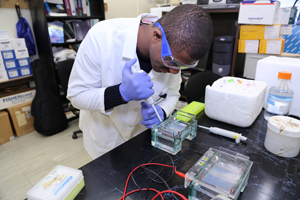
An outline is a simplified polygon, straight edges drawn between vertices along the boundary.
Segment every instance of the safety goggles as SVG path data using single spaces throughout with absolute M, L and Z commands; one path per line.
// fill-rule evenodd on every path
M 162 34 L 162 38 L 161 53 L 161 57 L 163 64 L 167 67 L 175 69 L 182 69 L 193 68 L 197 66 L 198 62 L 198 61 L 191 65 L 189 65 L 182 63 L 174 58 L 172 55 L 172 53 L 166 37 L 163 27 L 157 22 L 155 22 L 155 26 L 156 26 L 161 29 Z

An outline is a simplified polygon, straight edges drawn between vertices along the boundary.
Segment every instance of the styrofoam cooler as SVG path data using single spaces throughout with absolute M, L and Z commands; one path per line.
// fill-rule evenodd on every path
M 294 93 L 292 104 L 289 113 L 289 115 L 293 115 L 299 117 L 300 117 L 300 87 L 299 89 L 300 83 L 300 58 L 281 57 L 269 56 L 258 61 L 257 64 L 256 69 L 255 80 L 262 81 L 267 83 L 267 91 L 269 91 L 269 88 L 277 82 L 278 78 L 277 78 L 279 70 L 280 71 L 287 71 L 292 73 L 292 77 L 290 81 L 290 86 Z M 267 96 L 266 94 L 265 102 L 266 102 Z M 266 103 L 264 106 L 265 107 Z
M 265 96 L 266 96 L 267 84 L 263 82 L 259 81 L 249 80 L 236 77 L 222 77 L 214 82 L 211 87 L 207 84 L 205 94 L 205 114 L 210 118 L 230 124 L 241 127 L 247 127 L 251 125 L 255 120 L 261 111 L 263 107 Z

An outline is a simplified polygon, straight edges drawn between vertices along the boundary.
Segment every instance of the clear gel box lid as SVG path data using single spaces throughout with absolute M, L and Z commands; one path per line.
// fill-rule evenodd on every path
M 83 175 L 81 170 L 76 169 L 60 165 L 58 165 L 40 181 L 32 188 L 26 193 L 28 200 L 61 200 L 66 198 L 69 194 L 83 178 Z
M 202 192 L 212 197 L 220 194 L 227 197 L 231 199 L 237 199 L 238 195 L 242 192 L 247 184 L 250 171 L 252 165 L 252 161 L 249 161 L 249 157 L 243 155 L 223 148 L 218 149 L 210 148 L 195 164 L 187 173 L 185 179 L 185 187 L 190 186 L 189 199 L 200 199 Z

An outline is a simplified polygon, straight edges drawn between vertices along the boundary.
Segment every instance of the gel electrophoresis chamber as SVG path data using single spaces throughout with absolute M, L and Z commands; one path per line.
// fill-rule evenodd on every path
M 223 148 L 218 149 L 210 148 L 195 164 L 186 174 L 185 179 L 185 187 L 189 187 L 189 200 L 198 200 L 202 198 L 204 193 L 212 197 L 213 197 L 219 194 L 232 199 L 237 199 L 240 193 L 243 192 L 247 184 L 250 171 L 251 167 L 253 163 L 249 159 L 249 157 L 243 155 Z

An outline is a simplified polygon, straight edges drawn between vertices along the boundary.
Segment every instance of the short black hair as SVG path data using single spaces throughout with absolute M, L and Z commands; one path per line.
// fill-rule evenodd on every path
M 212 22 L 211 18 L 207 11 L 196 5 L 192 4 L 184 4 L 176 7 L 166 14 L 161 17 L 157 22 L 161 24 L 164 29 L 167 39 L 172 50 L 178 53 L 186 51 L 189 56 L 193 59 L 198 60 L 202 58 L 209 50 L 211 45 L 213 33 Z

